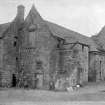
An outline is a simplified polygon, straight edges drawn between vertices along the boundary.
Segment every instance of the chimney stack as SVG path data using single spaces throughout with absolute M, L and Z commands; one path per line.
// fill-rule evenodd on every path
M 20 21 L 24 21 L 24 6 L 23 5 L 19 5 L 17 8 L 17 17 Z

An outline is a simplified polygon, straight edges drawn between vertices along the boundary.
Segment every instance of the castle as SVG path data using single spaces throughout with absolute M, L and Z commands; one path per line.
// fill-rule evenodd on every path
M 15 18 L 12 22 L 3 24 L 0 25 L 0 87 L 25 87 L 41 89 L 49 89 L 49 83 L 52 81 L 56 86 L 56 88 L 60 89 L 64 89 L 68 86 L 72 86 L 76 84 L 84 84 L 90 81 L 104 81 L 105 79 L 105 51 L 103 47 L 104 45 L 100 44 L 100 37 L 94 36 L 91 38 L 70 30 L 55 24 L 47 21 L 42 18 L 36 9 L 33 5 L 27 17 L 24 20 L 24 6 L 20 5 L 17 10 L 17 14 Z

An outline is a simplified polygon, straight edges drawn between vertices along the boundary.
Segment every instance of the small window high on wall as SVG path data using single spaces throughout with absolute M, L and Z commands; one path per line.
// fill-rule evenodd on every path
M 17 43 L 18 42 L 14 41 L 13 46 L 16 47 Z
M 16 35 L 14 38 L 13 46 L 16 47 L 17 45 L 17 41 L 18 37 Z

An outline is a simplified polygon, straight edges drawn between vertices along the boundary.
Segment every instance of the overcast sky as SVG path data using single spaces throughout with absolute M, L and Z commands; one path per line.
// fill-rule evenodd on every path
M 19 4 L 23 4 L 25 7 L 26 11 L 26 15 L 27 15 L 32 5 L 32 3 L 34 3 L 37 9 L 43 18 L 50 21 L 58 24 L 85 35 L 90 36 L 95 34 L 98 33 L 105 24 L 105 0 L 0 0 L 0 24 L 5 23 L 13 20 L 16 15 L 17 7 Z

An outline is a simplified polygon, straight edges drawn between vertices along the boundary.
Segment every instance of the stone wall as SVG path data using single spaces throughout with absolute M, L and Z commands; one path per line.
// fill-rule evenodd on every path
M 89 50 L 88 46 L 76 43 L 72 44 L 64 45 L 64 49 L 62 49 L 62 53 L 63 59 L 62 59 L 63 61 L 62 62 L 63 66 L 61 71 L 62 71 L 61 75 L 60 73 L 58 77 L 59 77 L 57 81 L 57 83 L 60 78 L 60 82 L 64 82 L 62 88 L 68 86 L 77 86 L 75 85 L 80 84 L 82 85 L 87 82 L 88 82 L 88 50 Z M 59 85 L 60 87 L 61 89 L 61 85 Z M 64 81 L 65 79 L 65 83 Z
M 38 84 L 37 88 L 49 88 L 49 80 L 50 82 L 52 78 L 51 73 L 54 71 L 56 71 L 57 65 L 55 62 L 59 59 L 57 58 L 58 54 L 58 51 L 57 53 L 56 49 L 58 42 L 58 40 L 53 36 L 45 22 L 39 15 L 33 7 L 29 14 L 29 15 L 25 21 L 24 20 L 24 7 L 19 5 L 17 15 L 13 22 L 10 23 L 10 25 L 4 34 L 5 36 L 3 40 L 3 45 L 0 45 L 4 48 L 3 49 L 1 48 L 0 50 L 3 50 L 3 54 L 1 54 L 0 55 L 2 55 L 0 58 L 0 66 L 2 70 L 2 62 L 3 64 L 3 70 L 1 74 L 2 74 L 2 85 L 4 85 L 8 84 L 10 88 L 12 86 L 13 78 L 13 73 L 14 75 L 15 73 L 17 82 L 16 85 L 20 87 L 24 87 L 26 85 L 31 88 L 35 88 L 36 86 L 34 85 Z M 41 82 L 43 78 L 42 87 L 41 86 L 40 82 Z M 36 81 L 41 81 L 37 83 Z M 2 51 L 0 52 L 1 53 L 2 53 Z M 3 61 L 2 59 L 3 56 Z
M 77 47 L 78 49 L 79 47 L 78 61 L 79 59 L 82 70 L 81 76 L 80 79 L 81 77 L 81 82 L 84 83 L 88 82 L 88 75 L 89 63 L 88 65 L 89 61 L 88 56 L 89 50 L 88 46 L 78 44 Z
M 28 77 L 26 75 L 26 79 L 27 78 L 31 78 L 32 81 L 30 83 L 36 79 L 38 77 L 43 79 L 42 85 L 43 86 L 39 88 L 43 88 L 48 89 L 49 87 L 49 82 L 51 79 L 51 71 L 55 71 L 53 70 L 57 67 L 55 67 L 56 63 L 55 65 L 56 59 L 56 53 L 57 39 L 56 39 L 51 35 L 50 30 L 49 30 L 47 25 L 46 24 L 42 22 L 43 23 L 41 23 L 37 25 L 41 27 L 39 28 L 31 30 L 31 31 L 30 30 L 30 26 L 31 28 L 32 29 L 33 24 L 31 24 L 31 25 L 27 27 L 27 26 L 23 29 L 20 35 L 22 39 L 21 39 L 22 41 L 20 42 L 22 42 L 20 46 L 20 60 L 21 64 L 19 65 L 23 68 L 19 68 L 21 69 L 25 72 L 29 73 L 28 74 L 36 74 L 37 76 L 35 77 L 34 77 L 31 75 Z M 38 67 L 39 64 L 42 67 Z M 35 84 L 40 84 L 38 83 L 37 83 Z M 51 57 L 53 56 L 54 58 Z M 25 74 L 23 74 L 25 75 L 27 74 Z M 42 79 L 38 79 L 40 80 Z M 22 67 L 23 66 L 25 67 Z
M 14 46 L 14 38 L 13 38 L 11 33 L 9 31 L 6 33 L 7 37 L 6 37 L 1 41 L 3 42 L 1 50 L 2 50 L 2 55 L 1 53 L 2 59 L 2 66 L 3 64 L 2 69 L 2 80 L 1 78 L 2 82 L 2 86 L 6 87 L 4 86 L 8 87 L 6 86 L 11 87 L 12 83 L 12 74 L 15 72 L 16 68 L 16 48 Z
M 3 43 L 2 45 L 2 49 L 1 47 L 0 50 L 3 50 L 1 51 L 0 52 L 1 53 L 3 54 L 0 54 L 1 57 L 2 55 L 2 66 L 3 64 L 2 69 L 3 67 L 2 72 L 2 80 L 1 78 L 2 82 L 2 86 L 7 87 L 7 86 L 10 87 L 12 86 L 12 75 L 15 74 L 16 74 L 17 70 L 17 57 L 18 59 L 17 54 L 18 53 L 17 46 L 17 39 L 16 39 L 18 36 L 19 30 L 21 26 L 24 21 L 24 7 L 22 6 L 18 6 L 17 13 L 16 17 L 15 18 L 10 24 L 9 26 L 2 35 L 2 36 L 6 36 L 2 38 L 4 39 L 1 39 Z M 1 67 L 1 63 L 0 65 Z
M 72 67 L 69 63 L 70 68 L 68 69 L 71 71 L 75 69 L 75 66 L 77 68 L 80 74 L 79 73 L 80 77 L 79 78 L 81 83 L 85 83 L 88 82 L 88 49 L 89 51 L 88 46 L 80 44 L 76 44 L 74 48 L 72 50 L 71 55 L 69 55 L 69 58 L 73 58 L 71 60 L 72 64 L 74 64 L 73 68 L 70 67 Z
M 2 73 L 4 69 L 3 68 L 3 55 L 4 51 L 3 46 L 3 40 L 0 40 L 0 87 L 2 84 Z
M 89 73 L 89 80 L 92 81 L 97 81 L 95 82 L 105 80 L 105 55 L 103 54 L 101 54 L 97 52 L 90 52 L 89 56 L 90 54 L 90 61 L 89 66 L 90 64 L 89 68 L 90 66 Z

